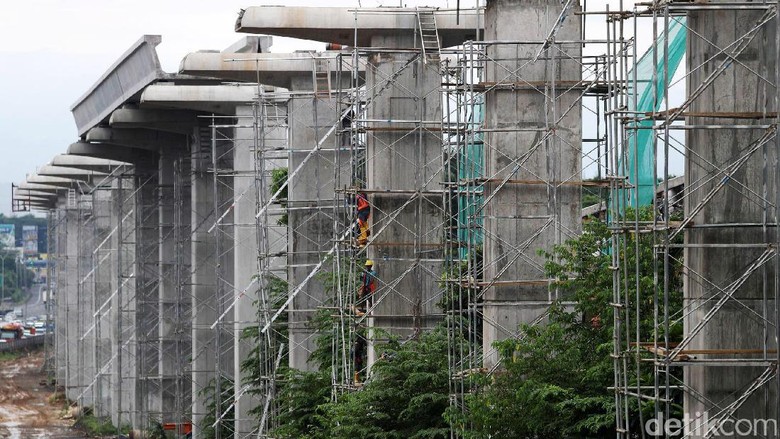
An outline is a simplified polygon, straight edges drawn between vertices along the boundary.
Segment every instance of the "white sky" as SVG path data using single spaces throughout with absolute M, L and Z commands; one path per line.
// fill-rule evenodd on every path
M 243 36 L 233 31 L 239 9 L 264 4 L 350 6 L 399 6 L 398 0 L 224 0 L 0 0 L 0 154 L 0 212 L 10 213 L 10 182 L 21 182 L 27 173 L 46 163 L 55 155 L 64 151 L 77 137 L 70 107 L 128 47 L 145 34 L 162 34 L 162 42 L 157 48 L 164 71 L 176 72 L 180 61 L 187 53 L 205 49 L 222 50 Z M 321 44 L 276 38 L 272 52 L 287 52 L 298 49 L 323 48 Z M 455 7 L 456 0 L 402 0 L 406 6 L 423 5 Z M 474 6 L 477 0 L 461 0 L 461 7 Z M 591 0 L 588 8 L 598 2 Z

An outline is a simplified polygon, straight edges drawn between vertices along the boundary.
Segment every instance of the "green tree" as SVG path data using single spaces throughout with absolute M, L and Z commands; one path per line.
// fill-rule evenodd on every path
M 271 194 L 277 193 L 287 179 L 289 170 L 286 168 L 282 168 L 272 169 L 270 189 Z M 276 204 L 277 203 L 286 208 L 287 204 L 288 192 L 289 185 L 284 187 L 277 198 Z M 288 214 L 286 213 L 277 221 L 278 225 L 288 225 Z
M 217 393 L 216 378 L 211 379 L 208 386 L 199 391 L 199 396 L 204 397 L 207 411 L 201 422 L 201 437 L 205 439 L 212 439 L 217 437 L 217 432 L 219 432 L 219 438 L 230 439 L 234 437 L 232 424 L 235 418 L 234 407 L 232 404 L 234 390 L 233 381 L 227 377 L 221 375 L 220 379 L 219 400 L 219 420 L 217 417 Z
M 447 350 L 448 342 L 446 330 L 443 326 L 404 341 L 392 336 L 388 342 L 376 344 L 375 351 L 378 359 L 373 365 L 369 378 L 355 391 L 333 397 L 331 377 L 343 375 L 344 371 L 334 369 L 333 353 L 339 327 L 337 318 L 331 310 L 323 309 L 311 323 L 318 333 L 316 348 L 310 360 L 318 370 L 314 371 L 285 370 L 279 383 L 277 421 L 278 426 L 273 431 L 273 437 L 315 439 L 340 438 L 448 438 L 450 429 L 443 415 L 448 405 L 449 379 Z M 357 285 L 358 274 L 343 270 L 340 278 L 334 273 L 324 273 L 321 279 L 327 290 L 333 292 L 337 285 Z M 363 261 L 358 261 L 355 266 L 361 267 Z
M 471 377 L 478 383 L 478 391 L 466 397 L 466 412 L 449 412 L 452 421 L 467 438 L 594 438 L 614 435 L 615 404 L 613 392 L 607 389 L 613 384 L 613 353 L 612 256 L 614 251 L 626 267 L 639 267 L 639 278 L 632 269 L 622 274 L 627 285 L 639 284 L 641 293 L 638 302 L 632 298 L 627 308 L 640 307 L 640 336 L 647 340 L 653 333 L 654 282 L 653 235 L 646 234 L 626 234 L 618 248 L 611 248 L 611 232 L 603 222 L 592 221 L 585 224 L 582 235 L 568 241 L 547 253 L 546 271 L 564 297 L 575 304 L 567 306 L 562 302 L 555 302 L 548 311 L 546 323 L 535 325 L 521 325 L 520 337 L 495 343 L 500 354 L 502 369 L 491 375 L 482 374 Z M 670 313 L 681 309 L 682 302 L 680 266 L 674 266 L 671 281 Z M 654 410 L 650 402 L 630 407 L 633 417 L 640 412 L 648 416 Z M 672 341 L 680 338 L 681 325 L 673 325 L 670 329 Z M 642 380 L 649 379 L 653 370 L 648 365 L 641 370 Z M 639 219 L 650 219 L 651 211 L 643 209 Z M 626 217 L 633 218 L 634 213 L 628 213 Z M 638 244 L 639 259 L 635 256 Z
M 393 337 L 388 343 L 377 348 L 378 360 L 374 363 L 370 378 L 359 391 L 342 395 L 339 400 L 324 407 L 324 414 L 330 438 L 374 438 L 378 439 L 435 438 L 448 438 L 450 429 L 443 415 L 448 405 L 448 390 L 449 376 L 447 360 L 448 339 L 445 328 L 440 326 L 404 343 Z

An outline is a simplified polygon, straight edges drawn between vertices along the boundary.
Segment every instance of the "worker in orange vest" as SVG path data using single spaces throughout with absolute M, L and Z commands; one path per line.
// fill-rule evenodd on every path
M 366 194 L 362 192 L 358 193 L 356 198 L 357 216 L 357 245 L 361 247 L 365 246 L 370 235 L 368 223 L 371 212 L 371 208 Z
M 361 278 L 361 284 L 358 291 L 356 305 L 354 309 L 356 315 L 361 316 L 365 315 L 367 309 L 370 309 L 372 302 L 372 297 L 376 287 L 376 273 L 373 261 L 369 259 L 365 263 L 364 269 Z

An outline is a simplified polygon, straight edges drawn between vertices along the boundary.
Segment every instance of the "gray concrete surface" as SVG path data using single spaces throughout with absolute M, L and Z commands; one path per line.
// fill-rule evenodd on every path
M 757 247 L 686 248 L 685 255 L 687 277 L 684 285 L 685 309 L 693 311 L 685 317 L 685 334 L 690 334 L 723 295 L 723 289 L 745 273 L 748 266 L 776 239 L 775 227 L 764 231 L 759 227 L 736 227 L 723 224 L 777 222 L 774 208 L 764 209 L 775 201 L 777 168 L 773 164 L 777 160 L 773 139 L 768 148 L 757 150 L 701 210 L 696 211 L 697 207 L 722 179 L 721 171 L 744 155 L 763 133 L 764 129 L 717 129 L 686 131 L 686 143 L 692 152 L 686 159 L 685 180 L 686 189 L 685 214 L 697 225 L 722 225 L 716 229 L 686 229 L 685 240 L 687 244 L 757 244 Z M 774 300 L 777 260 L 776 256 L 746 280 L 689 345 L 689 349 L 776 349 Z M 777 60 L 774 45 L 776 24 L 773 19 L 767 24 L 735 62 L 695 99 L 688 110 L 694 112 L 719 112 L 776 111 L 772 99 L 765 99 L 764 92 L 775 94 L 775 89 L 766 85 L 747 69 L 775 78 Z M 704 66 L 688 76 L 687 89 L 689 94 L 724 60 L 719 56 L 713 58 L 715 47 L 725 48 L 752 29 L 763 14 L 759 11 L 702 11 L 689 14 L 688 25 L 692 31 L 688 38 L 687 63 L 691 66 Z M 684 382 L 693 392 L 685 394 L 684 411 L 691 414 L 709 412 L 710 416 L 721 408 L 733 402 L 767 367 L 727 366 L 718 367 L 699 365 L 685 368 Z M 776 418 L 777 383 L 776 379 L 751 396 L 734 415 L 736 419 Z M 746 125 L 768 123 L 764 120 L 750 121 L 733 119 L 697 117 L 687 119 L 688 124 Z M 696 355 L 702 359 L 762 357 L 742 354 Z M 702 437 L 701 431 L 691 437 Z

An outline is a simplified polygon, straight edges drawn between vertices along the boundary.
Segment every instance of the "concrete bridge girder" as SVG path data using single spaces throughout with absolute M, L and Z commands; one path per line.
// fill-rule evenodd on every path
M 86 170 L 61 166 L 45 165 L 38 169 L 37 174 L 41 176 L 61 177 L 65 177 L 73 180 L 88 181 L 95 177 L 104 177 L 108 174 L 102 172 Z
M 98 158 L 94 157 L 65 154 L 59 154 L 52 159 L 52 165 L 88 171 L 92 171 L 104 173 L 110 173 L 117 168 L 130 165 L 132 164 L 124 161 L 122 161 Z
M 299 52 L 288 54 L 266 53 L 259 54 L 249 53 L 219 53 L 197 52 L 186 55 L 181 62 L 179 72 L 188 75 L 220 78 L 220 79 L 262 84 L 290 89 L 294 78 L 304 77 L 314 84 L 313 72 L 317 69 L 319 73 L 326 73 L 331 76 L 332 83 L 349 84 L 352 73 L 351 69 L 340 70 L 338 64 L 338 52 Z M 359 67 L 362 82 L 365 68 Z M 320 67 L 314 64 L 320 62 Z
M 141 104 L 150 107 L 161 107 L 179 109 L 200 111 L 222 115 L 234 115 L 236 106 L 250 104 L 257 98 L 257 86 L 243 85 L 210 85 L 206 86 L 186 85 L 177 86 L 171 85 L 152 85 L 144 89 L 141 95 Z
M 113 129 L 137 129 L 157 131 L 182 135 L 189 135 L 198 124 L 198 113 L 193 111 L 153 109 L 123 108 L 114 111 L 109 118 L 109 126 Z
M 143 129 L 123 129 L 113 128 L 97 127 L 90 130 L 85 137 L 87 141 L 92 142 L 110 144 L 132 148 L 142 149 L 156 152 L 163 148 L 179 145 L 186 145 L 187 140 L 186 136 L 166 132 Z
M 368 13 L 360 12 L 353 8 L 339 7 L 315 7 L 256 6 L 248 8 L 239 15 L 235 27 L 237 32 L 297 38 L 346 45 L 371 46 L 374 37 L 393 37 L 417 28 L 416 10 L 405 8 L 381 8 Z M 469 40 L 476 40 L 484 25 L 482 17 L 473 9 L 461 9 L 457 14 L 455 10 L 435 11 L 437 27 L 442 47 L 451 47 Z M 392 43 L 392 38 L 387 38 L 387 42 Z M 395 46 L 407 48 L 401 45 Z

